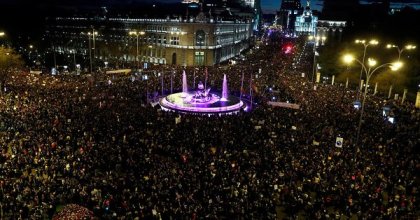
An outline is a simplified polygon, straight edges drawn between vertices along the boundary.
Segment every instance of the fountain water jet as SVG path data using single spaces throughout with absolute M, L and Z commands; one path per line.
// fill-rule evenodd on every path
M 182 86 L 182 97 L 184 98 L 188 96 L 188 90 L 187 79 L 185 70 L 183 71 Z
M 224 74 L 223 82 L 222 93 L 222 99 L 221 97 L 220 101 L 227 101 L 228 95 L 228 88 L 226 74 Z
M 188 91 L 187 80 L 185 71 L 183 71 L 182 78 L 182 92 L 176 93 L 171 94 L 163 98 L 159 102 L 162 110 L 169 111 L 173 111 L 185 113 L 200 114 L 233 114 L 238 113 L 241 109 L 246 107 L 245 103 L 237 97 L 230 95 L 229 97 L 227 78 L 225 74 L 224 77 L 221 94 L 216 92 L 210 92 L 211 88 L 206 88 L 206 86 L 200 81 L 195 91 Z

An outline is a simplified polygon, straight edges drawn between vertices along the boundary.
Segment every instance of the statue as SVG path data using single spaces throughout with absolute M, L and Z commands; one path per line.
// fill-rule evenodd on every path
M 197 88 L 198 88 L 195 94 L 192 98 L 192 101 L 200 103 L 208 102 L 211 98 L 210 92 L 209 94 L 211 88 L 209 88 L 205 90 L 204 87 L 203 83 L 200 81 L 198 84 Z

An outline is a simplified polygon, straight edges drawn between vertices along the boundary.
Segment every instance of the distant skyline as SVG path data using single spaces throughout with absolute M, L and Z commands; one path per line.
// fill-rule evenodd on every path
M 282 0 L 261 0 L 261 6 L 264 13 L 274 13 L 280 9 L 280 7 Z M 311 2 L 311 8 L 312 8 L 316 10 L 321 10 L 323 0 L 310 0 Z M 179 2 L 182 0 L 157 0 L 155 1 L 169 3 Z M 304 5 L 306 4 L 306 0 L 301 0 L 302 5 Z
M 261 0 L 261 6 L 264 13 L 274 13 L 280 9 L 280 7 L 282 0 Z M 420 9 L 420 0 L 391 0 L 391 6 L 399 4 L 403 4 L 417 9 Z M 314 10 L 322 11 L 323 1 L 324 0 L 310 0 L 311 8 Z M 148 0 L 150 1 L 154 1 L 170 3 L 179 2 L 182 0 Z M 365 4 L 373 2 L 377 2 L 381 0 L 360 0 L 360 3 Z M 306 0 L 301 0 L 301 2 L 302 6 L 306 5 Z M 336 0 L 339 1 L 341 0 Z
M 280 7 L 282 0 L 261 0 L 261 6 L 264 13 L 274 13 L 280 9 Z M 323 0 L 309 0 L 311 1 L 310 4 L 312 9 L 320 11 L 322 8 Z M 301 0 L 301 2 L 302 6 L 306 5 L 306 0 Z

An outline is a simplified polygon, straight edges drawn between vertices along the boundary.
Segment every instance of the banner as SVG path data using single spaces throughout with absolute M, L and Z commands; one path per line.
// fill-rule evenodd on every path
M 404 89 L 404 91 L 401 103 L 405 103 L 403 102 L 405 101 L 408 90 L 406 89 Z
M 341 137 L 337 137 L 336 140 L 335 146 L 339 148 L 342 148 L 343 142 L 343 138 Z
M 106 71 L 106 74 L 129 74 L 131 71 L 131 69 L 119 69 L 117 70 L 112 70 Z
M 321 73 L 319 72 L 317 72 L 316 79 L 316 83 L 319 83 L 320 81 Z
M 177 124 L 181 123 L 181 115 L 177 116 L 179 117 L 175 117 L 175 124 Z
M 375 96 L 377 93 L 378 83 L 378 82 L 375 83 L 374 94 Z
M 393 85 L 391 85 L 389 89 L 388 95 L 388 99 L 390 99 L 392 94 Z
M 271 101 L 267 102 L 267 104 L 272 106 L 275 107 L 280 107 L 294 109 L 299 109 L 300 107 L 300 105 L 296 104 L 289 103 L 283 102 L 274 102 Z
M 415 106 L 416 108 L 420 108 L 420 91 L 418 92 L 417 93 L 417 94 Z

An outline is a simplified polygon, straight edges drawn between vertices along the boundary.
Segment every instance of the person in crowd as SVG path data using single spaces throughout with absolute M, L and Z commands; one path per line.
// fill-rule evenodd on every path
M 309 77 L 302 77 L 301 71 L 311 72 L 311 57 L 302 39 L 297 39 L 295 54 L 283 54 L 279 40 L 274 40 L 247 55 L 245 60 L 233 66 L 221 66 L 207 67 L 209 86 L 220 90 L 223 74 L 228 74 L 230 90 L 239 96 L 241 90 L 244 99 L 250 99 L 249 87 L 257 106 L 250 112 L 241 112 L 236 115 L 181 115 L 181 123 L 174 123 L 179 113 L 164 111 L 147 103 L 152 92 L 168 94 L 182 89 L 181 75 L 184 68 L 176 66 L 154 66 L 140 74 L 129 76 L 98 74 L 90 76 L 34 76 L 26 74 L 15 74 L 7 86 L 7 92 L 0 95 L 0 199 L 1 219 L 52 219 L 59 207 L 69 204 L 76 204 L 92 211 L 95 219 L 259 219 L 294 218 L 319 219 L 349 217 L 391 219 L 418 217 L 418 179 L 419 159 L 414 147 L 419 146 L 420 112 L 410 103 L 401 104 L 376 96 L 368 96 L 360 141 L 356 144 L 355 137 L 359 113 L 352 105 L 357 93 L 340 85 L 317 84 L 316 91 Z M 186 67 L 190 84 L 194 76 L 204 82 L 206 75 L 205 68 Z M 384 105 L 394 106 L 391 110 L 398 118 L 395 124 L 389 123 L 379 112 Z M 300 104 L 298 109 L 278 108 L 267 104 L 274 96 L 276 101 Z M 293 57 L 302 54 L 302 62 L 297 69 L 292 67 Z M 335 148 L 335 139 L 339 136 L 344 138 L 343 148 Z M 150 75 L 146 81 L 140 77 L 145 74 Z

